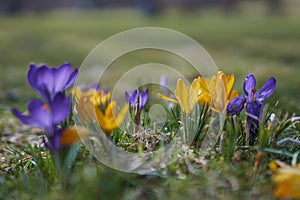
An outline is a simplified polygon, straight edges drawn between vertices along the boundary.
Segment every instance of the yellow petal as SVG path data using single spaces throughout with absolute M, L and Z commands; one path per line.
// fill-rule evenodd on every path
M 276 187 L 274 191 L 274 196 L 278 198 L 300 198 L 300 170 L 293 168 L 288 167 L 290 168 L 285 168 L 279 169 L 277 173 L 273 175 L 272 179 L 273 181 L 276 185 Z
M 161 99 L 169 101 L 174 103 L 178 103 L 178 101 L 169 97 L 163 95 L 159 93 L 158 94 L 158 95 Z
M 83 127 L 72 127 L 65 129 L 62 134 L 60 138 L 60 144 L 64 146 L 69 146 L 78 142 L 82 139 L 86 138 L 90 133 L 91 132 L 87 129 Z
M 212 104 L 211 106 L 214 111 L 217 110 L 217 112 L 219 112 L 224 113 L 226 101 L 226 97 L 225 90 L 222 77 L 216 77 L 215 83 L 215 93 L 212 99 Z
M 209 105 L 211 102 L 211 97 L 209 93 L 203 93 L 205 94 L 202 94 L 198 97 L 198 101 L 203 105 Z
M 226 90 L 227 97 L 229 95 L 234 83 L 235 78 L 233 74 L 232 74 L 228 76 L 227 79 L 227 89 L 226 87 L 227 91 Z
M 228 99 L 229 101 L 238 96 L 238 92 L 236 90 L 232 90 Z
M 197 79 L 200 85 L 200 89 L 202 90 L 202 93 L 209 93 L 208 85 L 207 80 L 203 79 L 202 77 L 198 77 L 198 79 Z
M 104 132 L 108 134 L 111 133 L 114 129 L 118 128 L 121 123 L 122 123 L 127 112 L 129 107 L 129 105 L 127 104 L 122 108 L 121 112 L 117 115 L 116 116 L 117 109 L 117 105 L 116 101 L 113 101 L 109 103 L 105 111 L 105 116 L 100 109 L 96 108 L 96 118 L 98 123 Z
M 94 95 L 92 99 L 93 104 L 99 106 L 99 105 L 103 105 L 107 103 L 111 96 L 111 93 L 109 92 L 104 91 L 106 90 L 101 89 L 96 93 L 94 93 Z
M 189 92 L 188 88 L 182 79 L 178 79 L 176 89 L 174 93 L 180 105 L 183 112 L 188 115 L 190 113 L 189 96 Z

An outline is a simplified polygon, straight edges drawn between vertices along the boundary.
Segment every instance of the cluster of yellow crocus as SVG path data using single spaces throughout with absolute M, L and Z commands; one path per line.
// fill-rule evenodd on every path
M 225 114 L 227 105 L 228 105 L 229 101 L 238 96 L 238 94 L 236 90 L 232 90 L 232 89 L 234 82 L 234 75 L 232 74 L 228 76 L 226 76 L 224 72 L 220 71 L 219 71 L 217 75 L 215 75 L 211 78 L 204 78 L 206 79 L 199 77 L 197 78 L 199 82 L 202 98 L 200 98 L 200 103 L 204 104 L 205 103 L 210 104 L 210 107 L 213 111 L 218 112 Z
M 76 107 L 78 114 L 80 118 L 84 123 L 89 124 L 95 119 L 105 133 L 110 134 L 114 129 L 118 128 L 123 121 L 126 114 L 128 110 L 128 105 L 124 106 L 119 114 L 117 114 L 117 110 L 118 106 L 116 101 L 110 101 L 111 93 L 106 91 L 102 89 L 97 90 L 93 88 L 88 89 L 90 90 L 84 91 L 79 87 L 75 89 L 74 95 L 77 102 Z
M 203 105 L 210 105 L 211 110 L 224 114 L 226 110 L 226 106 L 231 99 L 238 96 L 237 90 L 231 90 L 234 82 L 234 76 L 233 74 L 226 76 L 224 72 L 220 71 L 211 78 L 205 78 L 199 77 L 193 80 L 193 81 L 189 88 L 180 78 L 177 82 L 176 88 L 174 92 L 176 99 L 169 98 L 159 93 L 159 97 L 165 100 L 177 103 L 181 106 L 182 111 L 187 115 L 191 112 L 196 103 L 199 102 Z

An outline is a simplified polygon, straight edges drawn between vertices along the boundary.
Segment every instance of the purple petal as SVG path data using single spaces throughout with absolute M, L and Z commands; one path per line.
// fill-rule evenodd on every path
M 252 90 L 255 89 L 256 85 L 256 80 L 253 74 L 249 74 L 245 79 L 244 84 L 244 91 L 247 96 L 252 94 Z
M 54 75 L 55 85 L 54 92 L 61 92 L 65 89 L 67 84 L 69 80 L 69 79 L 72 69 L 71 65 L 67 63 L 64 64 L 59 67 L 60 68 L 54 69 Z
M 261 89 L 257 92 L 256 97 L 258 101 L 262 101 L 270 97 L 273 93 L 276 87 L 276 79 L 274 77 L 270 77 L 272 78 L 268 79 Z
M 36 74 L 38 67 L 34 66 L 36 65 L 32 63 L 31 65 L 30 63 L 30 67 L 27 74 L 27 79 L 32 88 L 37 91 L 37 87 L 35 81 Z
M 134 90 L 133 93 L 130 94 L 130 92 L 125 93 L 126 98 L 129 103 L 132 107 L 135 107 L 137 102 L 137 95 L 138 91 L 136 90 Z
M 246 104 L 246 111 L 248 115 L 249 118 L 253 118 L 252 119 L 256 124 L 258 124 L 259 119 L 261 115 L 263 108 L 263 103 L 259 101 L 247 101 Z
M 78 75 L 78 68 L 75 68 L 73 72 L 69 75 L 69 78 L 67 83 L 64 88 L 65 89 L 66 89 L 72 86 L 76 80 Z M 99 87 L 94 89 L 98 90 L 97 89 L 99 90 L 101 88 Z
M 37 70 L 35 79 L 37 87 L 42 96 L 47 91 L 51 96 L 52 98 L 55 88 L 55 69 L 53 68 L 49 68 L 45 66 L 41 66 L 43 67 L 39 67 L 39 69 Z
M 52 123 L 55 125 L 59 124 L 65 120 L 70 114 L 71 110 L 70 108 L 71 104 L 71 100 L 70 97 L 65 97 L 62 93 L 58 93 L 55 97 L 53 101 L 50 106 L 51 107 L 52 115 Z
M 51 129 L 52 124 L 51 119 L 51 115 L 49 111 L 48 111 L 43 103 L 37 100 L 33 100 L 29 103 L 28 108 L 28 110 L 30 114 L 29 116 L 24 115 L 16 109 L 12 109 L 12 113 L 23 123 L 29 125 L 41 128 L 47 131 Z
M 239 96 L 235 98 L 230 101 L 227 106 L 227 111 L 228 115 L 234 115 L 240 113 L 244 107 L 244 105 L 246 101 L 246 97 L 244 96 Z
M 30 116 L 23 115 L 20 111 L 15 108 L 14 108 L 11 110 L 13 115 L 17 118 L 23 123 L 28 125 L 40 127 L 36 124 L 36 121 Z
M 148 88 L 146 91 L 142 92 L 141 91 L 139 97 L 140 95 L 140 110 L 144 107 L 148 99 Z
M 45 129 L 47 132 L 52 125 L 52 118 L 50 108 L 42 102 L 38 100 L 33 100 L 29 103 L 28 108 L 28 110 L 33 119 L 36 121 L 36 125 L 38 125 L 38 127 Z

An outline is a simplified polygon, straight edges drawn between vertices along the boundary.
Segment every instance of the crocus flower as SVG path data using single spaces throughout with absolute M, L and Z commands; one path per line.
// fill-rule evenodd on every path
M 72 69 L 71 64 L 67 63 L 60 65 L 60 67 L 56 68 L 50 68 L 43 64 L 39 66 L 34 65 L 36 64 L 31 64 L 28 72 L 27 77 L 29 83 L 35 91 L 37 91 L 46 102 L 48 105 L 53 100 L 57 93 L 63 92 L 68 88 L 72 86 L 77 78 L 78 71 L 77 67 L 73 72 Z
M 181 107 L 182 111 L 187 115 L 189 115 L 195 105 L 198 101 L 200 97 L 200 92 L 199 83 L 196 78 L 192 83 L 190 87 L 187 87 L 183 80 L 179 79 L 178 79 L 175 91 L 174 92 L 176 99 L 175 99 L 168 97 L 165 96 L 159 93 L 158 96 L 163 99 L 174 103 L 178 103 Z
M 244 107 L 245 103 L 246 103 L 247 120 L 247 124 L 249 131 L 254 135 L 251 135 L 250 141 L 253 145 L 253 140 L 257 135 L 258 125 L 261 114 L 264 106 L 263 101 L 268 98 L 272 95 L 276 87 L 276 79 L 272 77 L 266 81 L 266 82 L 263 86 L 258 92 L 256 89 L 256 80 L 253 74 L 249 74 L 245 79 L 244 84 L 244 89 L 245 95 L 243 96 L 239 96 L 235 98 L 230 101 L 227 107 L 227 112 L 229 115 L 233 115 L 237 113 L 240 113 Z
M 71 104 L 71 97 L 65 97 L 63 93 L 58 93 L 50 104 L 45 104 L 44 102 L 37 100 L 33 100 L 29 103 L 28 108 L 29 115 L 23 115 L 20 111 L 16 109 L 12 109 L 12 113 L 22 122 L 25 124 L 41 128 L 45 131 L 47 135 L 48 141 L 44 141 L 46 146 L 51 152 L 55 152 L 60 146 L 59 139 L 61 135 L 63 130 L 58 127 L 63 121 L 67 119 L 71 112 L 70 106 Z
M 20 112 L 20 111 L 16 109 L 12 109 L 12 113 L 22 122 L 25 124 L 41 128 L 50 134 L 54 134 L 55 131 L 55 127 L 65 120 L 69 115 L 71 111 L 70 108 L 71 100 L 69 97 L 65 97 L 62 93 L 58 93 L 54 98 L 50 105 L 46 104 L 43 102 L 39 100 L 33 100 L 29 103 L 28 108 L 29 115 L 25 115 Z
M 227 105 L 228 105 L 229 101 L 238 96 L 238 94 L 236 90 L 232 90 L 232 87 L 234 83 L 234 75 L 232 74 L 228 76 L 226 76 L 224 72 L 220 71 L 219 71 L 217 75 L 214 76 L 210 79 L 206 79 L 199 77 L 198 76 L 198 80 L 200 85 L 201 92 L 201 96 L 199 99 L 200 103 L 204 105 L 205 104 L 210 104 L 210 107 L 213 111 L 225 114 Z
M 131 107 L 136 108 L 137 103 L 139 103 L 139 111 L 141 111 L 144 107 L 148 99 L 148 89 L 145 90 L 147 91 L 142 91 L 138 92 L 138 90 L 135 90 L 131 93 L 126 91 L 125 93 L 125 97 L 127 101 L 130 105 Z
M 106 105 L 111 97 L 111 93 L 104 89 L 100 89 L 93 95 L 92 100 L 91 98 L 93 104 L 98 106 L 105 105 Z
M 75 98 L 76 103 L 75 107 L 79 117 L 82 121 L 83 122 L 87 124 L 90 124 L 95 117 L 95 106 L 103 106 L 105 107 L 107 103 L 111 96 L 111 93 L 105 90 L 100 88 L 101 87 L 97 84 L 91 86 L 86 89 L 79 87 L 73 90 L 72 94 Z
M 227 109 L 228 114 L 231 114 L 240 113 L 243 108 L 244 108 L 244 104 L 246 103 L 246 110 L 248 114 L 253 115 L 250 117 L 255 118 L 257 119 L 254 120 L 258 120 L 263 107 L 263 101 L 268 98 L 272 95 L 276 87 L 276 79 L 272 77 L 266 81 L 266 82 L 261 89 L 257 92 L 256 87 L 256 80 L 253 74 L 249 74 L 245 79 L 244 84 L 244 88 L 245 96 L 239 96 L 235 98 L 228 104 Z
M 118 128 L 123 121 L 126 114 L 128 110 L 129 106 L 128 104 L 125 105 L 119 113 L 118 115 L 117 112 L 117 108 L 118 106 L 116 101 L 112 101 L 110 102 L 109 102 L 104 112 L 100 109 L 97 107 L 95 108 L 96 118 L 97 121 L 100 126 L 105 133 L 110 134 L 114 129 Z

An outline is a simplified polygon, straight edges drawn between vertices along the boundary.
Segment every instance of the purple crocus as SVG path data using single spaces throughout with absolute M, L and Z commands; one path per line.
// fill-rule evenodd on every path
M 230 101 L 227 107 L 227 114 L 232 115 L 240 113 L 244 107 L 246 102 L 247 122 L 247 126 L 249 130 L 252 134 L 250 138 L 250 143 L 254 144 L 254 139 L 257 135 L 258 126 L 262 111 L 264 106 L 263 101 L 270 97 L 273 93 L 276 87 L 276 78 L 272 77 L 266 81 L 262 88 L 258 92 L 256 89 L 256 80 L 253 74 L 249 74 L 245 79 L 244 83 L 244 87 L 243 87 L 245 94 L 244 96 L 239 96 L 235 98 Z
M 35 91 L 37 91 L 41 96 L 47 103 L 48 105 L 53 100 L 57 93 L 62 92 L 66 91 L 65 90 L 73 85 L 77 77 L 78 73 L 78 68 L 76 68 L 72 72 L 72 67 L 70 63 L 65 63 L 60 66 L 61 67 L 55 68 L 50 68 L 43 64 L 39 66 L 37 66 L 34 64 L 30 64 L 30 68 L 28 72 L 27 77 L 29 83 Z
M 22 123 L 33 126 L 38 127 L 44 130 L 50 135 L 54 134 L 56 130 L 57 125 L 58 125 L 62 122 L 67 119 L 71 112 L 71 98 L 69 97 L 65 97 L 63 93 L 58 93 L 54 98 L 50 105 L 43 102 L 39 100 L 33 100 L 29 103 L 28 108 L 29 115 L 25 115 L 20 112 L 20 111 L 16 109 L 12 109 L 12 112 Z
M 29 114 L 27 115 L 22 114 L 20 111 L 15 108 L 11 110 L 15 117 L 19 119 L 22 123 L 43 129 L 47 134 L 48 142 L 44 141 L 45 145 L 51 152 L 55 152 L 60 146 L 59 139 L 63 130 L 57 126 L 67 119 L 71 112 L 71 97 L 65 97 L 63 93 L 60 92 L 55 96 L 53 100 L 50 104 L 46 104 L 39 100 L 33 100 L 28 104 L 28 110 Z
M 72 86 L 77 78 L 78 71 L 77 67 L 73 72 L 70 63 L 66 63 L 57 68 L 50 68 L 45 65 L 36 66 L 32 63 L 28 72 L 27 77 L 29 83 L 36 92 L 39 93 L 43 100 L 32 100 L 28 105 L 28 115 L 23 114 L 18 110 L 14 108 L 12 112 L 19 120 L 25 124 L 41 128 L 46 132 L 46 136 L 49 141 L 44 140 L 46 146 L 50 151 L 54 153 L 59 149 L 60 145 L 60 138 L 64 129 L 64 128 L 59 125 L 63 122 L 68 118 L 71 113 L 71 97 L 65 97 L 65 90 Z
M 148 89 L 145 90 L 147 91 L 140 91 L 139 93 L 137 89 L 131 93 L 126 91 L 125 93 L 125 97 L 127 101 L 130 104 L 131 108 L 132 106 L 135 110 L 136 108 L 137 103 L 139 103 L 139 111 L 141 111 L 144 107 L 148 99 Z

